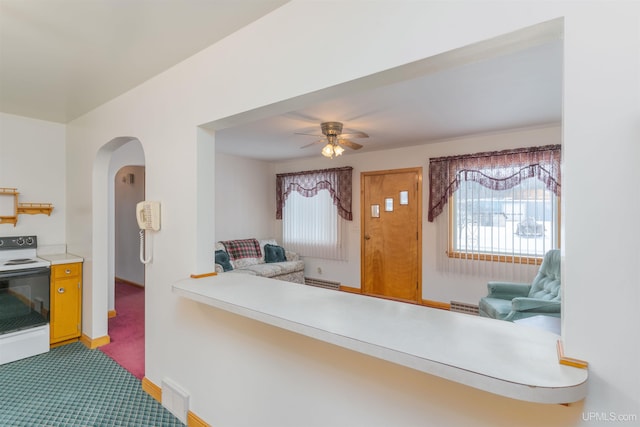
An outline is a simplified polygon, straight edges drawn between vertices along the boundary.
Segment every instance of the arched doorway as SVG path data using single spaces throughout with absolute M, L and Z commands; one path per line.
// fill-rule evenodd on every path
M 92 331 L 91 335 L 96 342 L 95 348 L 109 343 L 108 316 L 115 313 L 115 276 L 116 254 L 115 233 L 117 216 L 115 207 L 116 203 L 115 192 L 115 177 L 123 167 L 140 167 L 144 170 L 145 159 L 142 144 L 136 137 L 116 137 L 99 149 L 94 163 L 93 178 L 93 264 L 92 285 L 85 297 L 85 305 L 89 303 L 91 311 L 85 318 L 89 321 L 88 329 Z M 136 277 L 141 277 L 144 286 L 144 266 L 138 266 L 143 272 Z M 139 183 L 144 183 L 144 178 L 139 176 Z

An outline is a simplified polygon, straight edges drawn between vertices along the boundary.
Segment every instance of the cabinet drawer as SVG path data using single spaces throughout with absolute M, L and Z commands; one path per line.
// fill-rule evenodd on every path
M 68 277 L 79 276 L 81 272 L 81 263 L 75 263 L 71 264 L 64 264 L 56 265 L 52 266 L 52 277 L 55 279 Z

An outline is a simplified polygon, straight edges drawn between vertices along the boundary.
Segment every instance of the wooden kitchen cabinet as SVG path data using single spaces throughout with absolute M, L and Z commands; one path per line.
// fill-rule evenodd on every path
M 80 337 L 81 333 L 82 295 L 82 263 L 55 264 L 51 268 L 51 285 L 50 340 L 51 346 L 56 346 L 78 341 Z

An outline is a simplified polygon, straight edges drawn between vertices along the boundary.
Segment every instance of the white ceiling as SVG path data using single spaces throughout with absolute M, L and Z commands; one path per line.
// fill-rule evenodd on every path
M 284 4 L 289 0 L 234 1 L 224 0 L 0 0 L 0 112 L 64 123 L 74 119 L 156 75 Z
M 65 123 L 117 96 L 208 46 L 283 4 L 286 0 L 238 1 L 166 0 L 162 1 L 140 0 L 0 0 L 0 112 Z M 232 127 L 216 126 L 216 147 L 220 152 L 266 160 L 278 160 L 319 155 L 322 144 L 300 149 L 318 138 L 294 134 L 298 132 L 319 132 L 321 121 L 342 121 L 345 127 L 366 132 L 371 137 L 355 141 L 364 145 L 360 152 L 420 144 L 472 134 L 487 133 L 560 123 L 562 107 L 562 43 L 558 37 L 514 51 L 507 52 L 392 84 L 387 84 L 353 95 L 334 97 L 264 119 Z
M 366 132 L 370 138 L 352 140 L 365 146 L 357 152 L 362 152 L 416 145 L 474 134 L 481 134 L 557 124 L 561 122 L 562 106 L 562 41 L 556 39 L 521 50 L 462 65 L 408 80 L 375 88 L 359 94 L 341 97 L 254 122 L 216 131 L 216 149 L 225 153 L 265 160 L 277 160 L 315 156 L 319 155 L 324 143 L 301 148 L 319 139 L 312 136 L 297 135 L 296 133 L 320 133 L 320 123 L 324 121 L 342 121 L 345 128 Z

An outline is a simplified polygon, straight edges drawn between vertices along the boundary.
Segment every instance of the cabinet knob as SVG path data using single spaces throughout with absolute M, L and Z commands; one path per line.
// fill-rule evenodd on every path
M 70 269 L 66 269 L 65 272 L 67 274 L 71 274 L 71 270 Z
M 57 289 L 57 291 L 59 294 L 63 294 L 65 292 L 65 288 L 61 287 Z

